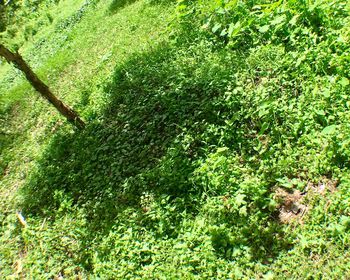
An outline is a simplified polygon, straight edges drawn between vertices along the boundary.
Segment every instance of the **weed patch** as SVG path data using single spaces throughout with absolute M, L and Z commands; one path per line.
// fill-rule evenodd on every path
M 11 119 L 19 128 L 1 138 L 6 162 L 3 166 L 1 193 L 2 204 L 0 250 L 4 266 L 1 273 L 18 277 L 54 278 L 151 279 L 283 279 L 343 278 L 348 276 L 350 269 L 345 259 L 349 248 L 349 131 L 348 8 L 342 1 L 316 1 L 312 2 L 282 1 L 267 3 L 259 1 L 179 1 L 175 15 L 167 9 L 168 1 L 100 1 L 80 14 L 79 9 L 60 23 L 70 22 L 58 34 L 37 43 L 42 53 L 34 59 L 41 71 L 59 92 L 82 113 L 88 124 L 84 131 L 74 131 L 36 102 L 15 119 L 11 100 L 3 102 L 4 120 Z M 26 87 L 14 80 L 12 90 L 22 96 Z M 16 216 L 16 210 L 20 210 L 28 226 L 23 227 Z M 13 195 L 5 196 L 5 188 L 18 183 Z M 168 28 L 163 28 L 164 18 L 173 19 Z M 20 124 L 21 116 L 28 116 L 28 123 Z M 54 45 L 54 37 L 65 39 Z M 52 58 L 45 51 L 52 48 Z

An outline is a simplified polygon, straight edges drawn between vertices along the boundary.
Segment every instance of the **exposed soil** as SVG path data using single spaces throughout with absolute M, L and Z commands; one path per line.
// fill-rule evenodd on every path
M 281 187 L 276 189 L 274 198 L 279 202 L 279 211 L 278 218 L 281 223 L 290 223 L 294 221 L 297 221 L 301 223 L 304 216 L 312 208 L 306 203 L 310 198 L 316 195 L 320 195 L 324 196 L 328 193 L 332 193 L 336 191 L 336 188 L 338 184 L 338 181 L 325 178 L 320 182 L 316 183 L 309 182 L 306 187 L 304 192 L 297 190 L 292 191 L 294 192 L 289 192 Z

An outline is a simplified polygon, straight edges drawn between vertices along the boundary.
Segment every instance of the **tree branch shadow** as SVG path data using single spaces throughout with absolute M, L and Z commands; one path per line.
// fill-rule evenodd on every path
M 218 93 L 214 90 L 202 90 L 201 85 L 181 85 L 189 95 L 178 95 L 175 85 L 176 81 L 175 65 L 172 61 L 176 51 L 166 46 L 137 56 L 115 70 L 113 82 L 106 86 L 105 93 L 110 101 L 102 117 L 93 121 L 81 132 L 77 131 L 72 134 L 61 131 L 57 132 L 44 152 L 37 169 L 24 189 L 25 200 L 22 206 L 26 213 L 33 215 L 46 215 L 58 208 L 60 202 L 54 195 L 58 192 L 64 192 L 76 205 L 84 205 L 92 221 L 96 221 L 95 228 L 110 228 L 108 221 L 114 221 L 113 217 L 126 207 L 140 208 L 140 197 L 146 192 L 151 192 L 157 196 L 165 194 L 174 197 L 185 197 L 192 188 L 189 178 L 193 170 L 191 162 L 196 153 L 200 153 L 200 142 L 196 141 L 196 151 L 190 151 L 182 147 L 179 141 L 183 132 L 192 122 L 215 119 L 209 100 Z M 189 68 L 187 75 L 192 74 Z
M 113 0 L 110 5 L 109 4 L 108 10 L 110 14 L 114 14 L 116 13 L 125 7 L 131 4 L 132 4 L 138 0 Z
M 138 1 L 139 0 L 113 0 L 110 4 L 108 8 L 108 12 L 111 16 L 112 15 L 118 12 L 128 6 Z M 147 3 L 147 4 L 156 5 L 167 5 L 170 3 L 174 3 L 174 0 L 148 0 Z
M 175 238 L 178 234 L 177 226 L 182 222 L 177 214 L 179 210 L 190 212 L 194 217 L 197 213 L 197 207 L 204 190 L 191 181 L 196 166 L 194 162 L 199 159 L 205 157 L 204 140 L 200 138 L 201 133 L 210 125 L 221 125 L 224 121 L 217 112 L 225 109 L 220 107 L 220 87 L 207 79 L 216 71 L 210 63 L 203 66 L 201 61 L 185 61 L 178 49 L 168 45 L 160 45 L 156 49 L 135 56 L 115 70 L 112 82 L 105 87 L 104 91 L 109 103 L 103 115 L 91 122 L 84 131 L 69 133 L 62 131 L 57 132 L 44 152 L 37 169 L 23 189 L 23 211 L 26 215 L 42 217 L 54 216 L 61 203 L 62 194 L 71 204 L 83 209 L 88 220 L 87 227 L 91 240 L 98 234 L 102 236 L 107 234 L 115 224 L 117 217 L 124 211 L 131 209 L 140 215 L 140 224 L 152 231 L 158 220 L 142 219 L 144 213 L 148 211 L 143 204 L 143 197 L 150 194 L 156 202 L 167 197 L 170 204 L 181 199 L 181 209 L 176 210 L 169 219 L 173 225 L 165 232 L 168 237 Z M 238 60 L 235 65 L 237 72 L 242 63 Z M 187 136 L 192 134 L 194 138 L 187 141 Z M 198 71 L 199 66 L 205 70 Z

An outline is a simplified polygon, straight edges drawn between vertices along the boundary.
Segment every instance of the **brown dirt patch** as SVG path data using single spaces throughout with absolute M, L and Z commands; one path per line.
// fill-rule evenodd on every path
M 304 192 L 300 192 L 299 190 L 294 190 L 293 192 L 289 192 L 286 190 L 280 187 L 275 190 L 274 199 L 279 203 L 278 212 L 278 218 L 281 223 L 290 223 L 294 221 L 299 221 L 297 222 L 302 223 L 303 218 L 306 213 L 312 209 L 308 204 L 308 201 L 312 198 L 316 196 L 325 196 L 329 193 L 335 192 L 339 181 L 329 179 L 324 177 L 320 182 L 316 183 L 308 182 Z

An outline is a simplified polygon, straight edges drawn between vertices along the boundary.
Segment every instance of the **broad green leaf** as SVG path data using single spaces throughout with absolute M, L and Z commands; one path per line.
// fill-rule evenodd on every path
M 228 35 L 231 37 L 233 37 L 239 33 L 241 29 L 241 24 L 242 23 L 238 22 L 234 24 L 232 23 L 230 24 L 228 30 Z
M 220 34 L 221 37 L 222 35 L 222 37 L 227 35 L 227 29 L 226 28 L 222 30 Z
M 296 25 L 297 21 L 299 17 L 299 15 L 295 15 L 289 22 L 289 24 L 293 25 L 292 26 Z
M 229 26 L 228 33 L 228 34 L 230 37 L 234 29 L 235 26 L 232 22 Z
M 272 21 L 271 20 L 271 25 L 277 25 L 283 22 L 284 20 L 285 22 L 286 16 L 284 15 L 282 15 L 276 18 Z
M 235 198 L 235 202 L 237 206 L 240 206 L 246 203 L 244 199 L 246 196 L 243 194 L 238 194 Z
M 258 32 L 264 33 L 268 31 L 270 27 L 269 25 L 263 25 L 265 26 L 261 26 L 258 30 L 260 31 Z
M 326 127 L 322 130 L 322 132 L 320 133 L 325 134 L 331 134 L 335 132 L 337 127 L 336 125 L 331 125 Z
M 322 92 L 322 93 L 326 98 L 330 97 L 330 91 L 327 89 Z
M 216 13 L 219 14 L 225 14 L 226 12 L 224 8 L 220 8 L 216 10 Z
M 212 29 L 212 32 L 215 33 L 223 26 L 221 24 L 217 23 L 217 25 L 216 23 Z
M 221 147 L 217 149 L 217 153 L 225 152 L 226 151 L 230 149 L 227 147 Z
M 282 178 L 278 178 L 275 180 L 281 184 L 281 186 L 282 186 L 289 189 L 293 187 L 293 183 L 287 178 L 286 177 Z
M 349 81 L 346 77 L 342 77 L 339 82 L 339 84 L 340 84 L 344 87 L 348 85 L 349 85 Z

